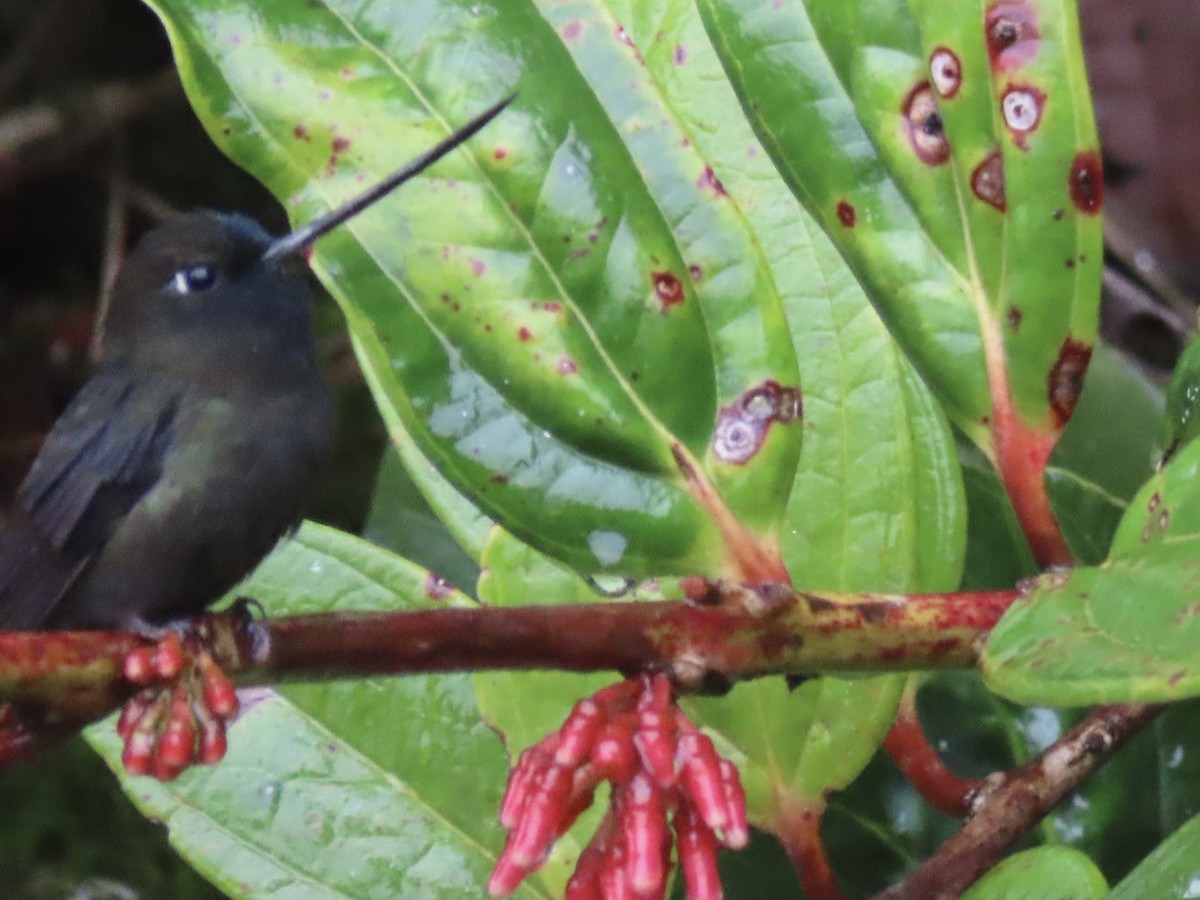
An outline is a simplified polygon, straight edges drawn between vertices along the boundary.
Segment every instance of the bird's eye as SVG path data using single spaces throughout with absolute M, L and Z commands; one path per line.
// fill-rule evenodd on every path
M 170 288 L 179 294 L 187 294 L 199 292 L 206 290 L 215 284 L 217 277 L 216 269 L 212 266 L 201 263 L 196 264 L 190 264 L 178 270 L 171 279 Z

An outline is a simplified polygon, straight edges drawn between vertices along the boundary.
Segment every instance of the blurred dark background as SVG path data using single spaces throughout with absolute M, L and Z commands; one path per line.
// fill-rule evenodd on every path
M 97 301 L 125 249 L 147 228 L 172 211 L 202 206 L 248 212 L 276 232 L 287 225 L 274 198 L 212 147 L 182 96 L 161 25 L 138 0 L 0 0 L 0 511 L 9 500 L 48 429 L 87 373 Z M 1083 28 L 1107 171 L 1104 336 L 1160 383 L 1194 330 L 1200 278 L 1200 116 L 1200 6 L 1190 0 L 1080 0 Z M 140 818 L 96 757 L 78 740 L 20 770 L 0 774 L 0 895 L 9 898 L 217 898 L 222 896 L 172 855 L 163 828 Z M 324 299 L 318 309 L 322 354 L 339 395 L 339 452 L 313 516 L 356 532 L 366 516 L 385 439 L 331 302 Z

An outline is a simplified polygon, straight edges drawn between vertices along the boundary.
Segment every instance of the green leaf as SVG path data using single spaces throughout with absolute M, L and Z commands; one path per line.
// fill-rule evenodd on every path
M 371 542 L 437 573 L 461 589 L 472 590 L 479 576 L 478 557 L 482 549 L 482 537 L 476 545 L 476 534 L 490 530 L 491 524 L 442 479 L 445 493 L 434 499 L 438 504 L 437 512 L 429 505 L 421 488 L 441 478 L 427 461 L 413 449 L 414 457 L 401 457 L 399 453 L 386 452 L 381 460 L 369 514 L 361 535 Z M 475 513 L 468 518 L 457 520 L 466 524 L 466 529 L 452 532 L 446 521 L 457 519 L 452 508 L 461 504 L 464 512 Z M 410 466 L 419 474 L 416 479 L 410 475 Z
M 1200 340 L 1194 339 L 1181 354 L 1166 392 L 1166 410 L 1160 433 L 1158 450 L 1160 457 L 1169 457 L 1200 434 Z
M 145 813 L 167 823 L 173 846 L 231 896 L 257 897 L 296 890 L 306 896 L 376 896 L 485 897 L 483 885 L 504 839 L 495 817 L 507 772 L 503 747 L 479 716 L 468 676 L 449 675 L 286 686 L 280 696 L 262 690 L 243 695 L 244 711 L 229 732 L 229 755 L 219 767 L 194 769 L 168 785 L 122 776 L 128 791 Z M 296 538 L 278 548 L 239 591 L 259 599 L 269 614 L 421 607 L 428 604 L 428 573 L 360 540 L 320 526 L 305 525 Z M 120 745 L 110 720 L 92 728 L 89 736 L 120 775 Z M 467 604 L 470 599 L 453 591 L 442 603 Z
M 1110 494 L 1098 485 L 1074 473 L 1054 467 L 1047 467 L 1046 474 L 1047 492 L 1053 504 L 1058 521 L 1076 559 L 1082 564 L 1097 564 L 1105 558 L 1115 531 L 1127 507 L 1125 502 Z
M 1140 900 L 1151 897 L 1200 898 L 1200 875 L 1197 871 L 1196 860 L 1200 850 L 1200 815 L 1190 820 L 1160 845 L 1108 894 L 1108 900 Z
M 731 510 L 749 534 L 773 544 L 799 446 L 800 428 L 785 423 L 799 379 L 776 288 L 753 234 L 655 83 L 641 81 L 642 63 L 603 4 L 436 4 L 436 18 L 423 17 L 424 4 L 368 6 L 338 2 L 272 9 L 270 16 L 210 15 L 193 5 L 166 0 L 155 5 L 164 16 L 192 102 L 216 143 L 286 199 L 294 218 L 307 219 L 424 149 L 490 100 L 518 87 L 516 102 L 478 139 L 320 243 L 312 263 L 343 306 L 360 361 L 390 428 L 407 433 L 449 481 L 508 529 L 582 571 L 634 575 L 721 571 L 728 554 L 721 539 Z M 750 444 L 729 448 L 721 423 L 758 429 Z M 778 426 L 747 411 L 765 399 L 778 405 Z M 413 41 L 413 15 L 428 29 Z
M 1200 643 L 1200 536 L 1159 542 L 1135 556 L 1118 556 L 1097 568 L 1081 568 L 1040 577 L 991 632 L 980 660 L 989 687 L 1014 701 L 1031 704 L 1074 705 L 1122 702 L 1162 702 L 1200 694 L 1195 649 Z
M 1099 162 L 1073 3 L 1048 1 L 1013 6 L 1030 12 L 1037 39 L 994 63 L 989 59 L 983 3 L 972 16 L 959 5 L 922 2 L 866 9 L 836 0 L 788 0 L 767 5 L 748 0 L 701 0 L 705 22 L 758 135 L 797 196 L 833 238 L 921 373 L 931 383 L 957 425 L 985 448 L 989 424 L 1008 394 L 1027 426 L 1057 432 L 1074 402 L 1096 327 L 1101 248 L 1098 196 Z M 1006 101 L 1036 115 L 1036 126 L 1027 132 L 1013 131 L 1003 113 Z M 953 56 L 959 74 L 944 85 L 944 65 Z M 989 384 L 988 359 L 1002 384 Z M 990 187 L 980 188 L 980 171 L 991 176 Z M 1026 94 L 1007 97 L 1018 85 Z
M 1018 853 L 1002 861 L 962 895 L 963 900 L 1098 900 L 1108 894 L 1108 885 L 1103 875 L 1089 857 L 1079 851 L 1066 847 L 1038 847 Z

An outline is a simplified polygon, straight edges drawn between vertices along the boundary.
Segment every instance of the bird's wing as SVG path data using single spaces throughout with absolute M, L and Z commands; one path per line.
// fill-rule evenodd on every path
M 0 628 L 29 629 L 40 626 L 124 516 L 161 476 L 163 458 L 173 441 L 178 391 L 125 365 L 116 365 L 102 368 L 79 393 L 51 431 L 18 493 L 17 507 L 0 534 Z

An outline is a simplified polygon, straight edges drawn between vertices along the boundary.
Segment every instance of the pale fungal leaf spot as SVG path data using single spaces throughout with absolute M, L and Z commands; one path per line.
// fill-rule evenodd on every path
M 958 91 L 961 85 L 962 77 L 961 64 L 956 54 L 947 48 L 938 48 L 932 55 L 930 61 L 930 76 L 935 89 L 940 97 L 947 99 L 952 98 Z
M 1015 88 L 1006 92 L 1002 99 L 1002 112 L 1006 123 L 1011 130 L 1019 132 L 1029 132 L 1037 125 L 1041 115 L 1041 109 L 1039 99 L 1031 90 Z

